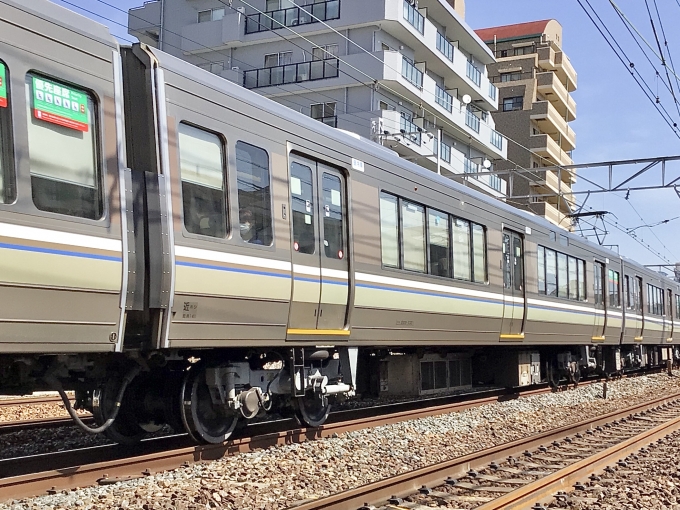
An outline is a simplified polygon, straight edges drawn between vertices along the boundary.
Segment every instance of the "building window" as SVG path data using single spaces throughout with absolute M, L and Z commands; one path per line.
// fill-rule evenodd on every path
M 322 60 L 330 58 L 334 58 L 338 56 L 339 46 L 338 44 L 331 44 L 327 45 L 312 48 L 312 59 L 316 61 L 317 60 Z
M 514 56 L 519 56 L 534 53 L 532 44 L 528 46 L 526 46 L 514 48 Z
M 500 58 L 506 58 L 508 55 L 508 50 L 501 50 L 500 53 Z
M 508 111 L 523 110 L 523 96 L 518 96 L 516 97 L 510 97 L 503 99 L 503 111 Z
M 264 67 L 269 68 L 278 66 L 283 65 L 287 65 L 292 63 L 292 52 L 278 52 L 280 53 L 266 54 L 264 57 Z
M 337 127 L 336 102 L 328 102 L 326 103 L 312 104 L 310 108 L 311 112 L 311 117 L 324 123 L 333 127 Z
M 216 8 L 214 9 L 203 10 L 198 12 L 198 23 L 213 21 L 218 21 L 225 17 L 225 8 Z
M 382 101 L 380 101 L 379 104 L 379 109 L 382 110 L 388 110 L 389 108 L 388 104 L 386 102 Z
M 507 72 L 503 73 L 504 72 L 500 73 L 500 81 L 503 82 L 517 81 L 522 79 L 522 73 L 520 72 Z
M 440 158 L 444 161 L 448 163 L 452 162 L 451 161 L 451 146 L 442 141 L 440 144 Z

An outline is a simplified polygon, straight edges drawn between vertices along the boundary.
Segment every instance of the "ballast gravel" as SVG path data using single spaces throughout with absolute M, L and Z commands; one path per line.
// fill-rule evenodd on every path
M 608 382 L 607 400 L 602 399 L 602 384 L 598 383 L 563 392 L 531 396 L 487 405 L 460 412 L 408 421 L 344 434 L 310 442 L 275 447 L 225 458 L 108 486 L 84 488 L 36 498 L 0 503 L 0 510 L 38 509 L 57 510 L 70 508 L 91 509 L 166 509 L 187 510 L 212 508 L 273 510 L 287 508 L 306 500 L 318 498 L 392 476 L 588 418 L 604 414 L 680 390 L 680 378 L 657 374 Z

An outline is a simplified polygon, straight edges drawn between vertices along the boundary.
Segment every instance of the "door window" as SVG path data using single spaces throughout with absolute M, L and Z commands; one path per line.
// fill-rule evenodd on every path
M 239 141 L 236 145 L 237 178 L 240 232 L 243 241 L 253 244 L 269 246 L 273 243 L 271 205 L 269 160 L 267 152 L 261 148 Z
M 523 269 L 522 242 L 521 238 L 517 236 L 513 236 L 513 245 L 514 267 L 514 290 L 519 291 L 523 291 L 523 280 L 524 282 Z
M 324 244 L 324 250 L 326 257 L 334 259 L 343 259 L 346 253 L 344 233 L 344 212 L 341 180 L 338 176 L 326 173 L 323 173 L 322 181 L 323 191 L 323 212 Z
M 296 162 L 291 163 L 291 186 L 293 230 L 293 246 L 294 250 L 300 253 L 311 254 L 315 253 L 316 244 L 314 214 L 313 175 L 311 168 Z

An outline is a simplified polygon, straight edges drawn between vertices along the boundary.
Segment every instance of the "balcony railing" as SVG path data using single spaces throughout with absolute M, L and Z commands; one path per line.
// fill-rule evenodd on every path
M 408 140 L 420 146 L 421 145 L 422 135 L 421 131 L 418 126 L 405 118 L 401 116 L 400 121 L 400 128 L 404 137 Z
M 329 59 L 312 61 L 251 70 L 245 71 L 243 81 L 244 87 L 249 89 L 318 80 L 322 79 L 338 77 L 339 73 L 339 59 L 333 58 Z
M 491 82 L 489 82 L 489 89 L 488 94 L 489 98 L 495 101 L 497 97 L 497 87 Z
M 474 162 L 468 158 L 464 156 L 464 172 L 467 173 L 471 174 L 475 174 L 479 172 L 479 164 Z
M 493 175 L 489 175 L 489 186 L 493 189 L 499 192 L 502 192 L 502 179 L 496 175 L 491 174 Z
M 503 137 L 501 134 L 494 130 L 492 130 L 491 133 L 490 140 L 491 144 L 500 150 L 504 149 L 503 148 Z
M 328 21 L 340 18 L 340 0 L 327 0 L 327 1 L 312 4 L 300 7 L 294 7 L 283 9 L 248 15 L 246 18 L 245 34 L 249 34 L 295 26 L 316 23 L 320 21 Z
M 416 68 L 415 65 L 408 60 L 402 56 L 402 76 L 406 79 L 411 83 L 420 89 L 422 89 L 423 83 L 423 72 Z
M 435 89 L 435 100 L 437 104 L 438 104 L 448 111 L 452 113 L 453 101 L 453 97 L 449 94 L 443 89 L 437 85 Z
M 466 113 L 466 125 L 472 129 L 479 134 L 480 128 L 480 119 L 472 111 L 468 109 Z
M 403 17 L 418 31 L 422 34 L 424 34 L 424 28 L 425 20 L 424 16 L 420 14 L 416 8 L 407 0 L 403 0 Z
M 466 74 L 469 79 L 479 87 L 481 83 L 481 74 L 480 70 L 476 67 L 469 61 L 467 61 L 467 69 Z
M 453 63 L 453 58 L 454 52 L 453 45 L 446 39 L 444 35 L 439 32 L 437 32 L 436 46 L 439 51 Z

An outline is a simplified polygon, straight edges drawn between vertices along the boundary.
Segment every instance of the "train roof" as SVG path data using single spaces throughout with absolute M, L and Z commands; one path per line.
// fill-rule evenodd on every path
M 53 2 L 48 0 L 30 0 L 30 2 L 23 0 L 0 0 L 0 2 L 54 23 L 75 32 L 112 47 L 113 48 L 118 48 L 118 41 L 112 36 L 108 27 L 76 12 L 61 6 L 57 5 Z
M 305 129 L 322 135 L 328 139 L 344 145 L 358 152 L 381 160 L 403 171 L 404 175 L 418 179 L 421 184 L 423 179 L 451 189 L 510 215 L 518 216 L 527 222 L 527 226 L 540 227 L 549 231 L 556 231 L 574 241 L 588 246 L 613 259 L 621 259 L 649 273 L 650 271 L 642 265 L 607 248 L 597 245 L 586 238 L 561 229 L 543 218 L 530 212 L 517 208 L 449 178 L 435 173 L 423 167 L 399 157 L 396 152 L 372 141 L 341 129 L 333 128 L 279 103 L 227 80 L 176 57 L 154 48 L 146 47 L 155 56 L 162 67 L 192 80 L 200 82 L 262 111 L 267 115 L 273 115 L 293 122 Z

